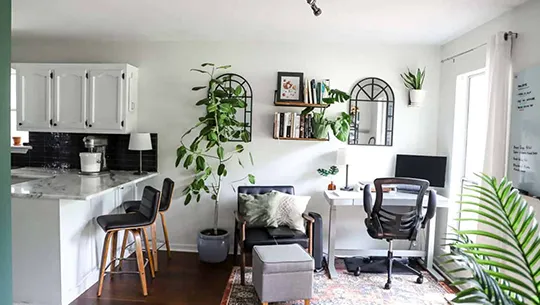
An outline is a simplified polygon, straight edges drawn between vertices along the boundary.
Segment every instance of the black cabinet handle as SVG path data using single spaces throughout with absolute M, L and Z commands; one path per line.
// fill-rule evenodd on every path
M 19 127 L 20 126 L 24 125 L 22 123 L 18 123 Z
M 124 121 L 121 121 L 121 126 L 124 127 Z
M 92 126 L 92 124 L 90 124 L 87 126 L 91 128 Z
M 50 125 L 53 125 L 53 121 L 54 120 L 50 119 Z
M 85 123 L 85 126 L 88 126 L 88 121 L 86 119 Z
M 53 126 L 57 126 L 57 123 L 54 123 Z

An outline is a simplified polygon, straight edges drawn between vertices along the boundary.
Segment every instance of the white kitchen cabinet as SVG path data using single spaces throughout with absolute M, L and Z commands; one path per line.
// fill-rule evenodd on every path
M 17 107 L 18 117 L 18 129 L 28 131 L 65 132 L 92 133 L 129 133 L 136 128 L 137 120 L 137 95 L 138 69 L 128 64 L 33 64 L 17 63 L 12 66 L 17 72 L 18 84 Z
M 87 101 L 87 70 L 83 68 L 76 69 L 70 68 L 59 68 L 54 70 L 53 76 L 54 84 L 53 111 L 53 128 L 78 130 L 85 129 Z
M 52 126 L 51 108 L 52 92 L 52 70 L 48 67 L 24 67 L 17 70 L 17 120 L 18 130 L 25 131 L 41 130 L 48 131 Z

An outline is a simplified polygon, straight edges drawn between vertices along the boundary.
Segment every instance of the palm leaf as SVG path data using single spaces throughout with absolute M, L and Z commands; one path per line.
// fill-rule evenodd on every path
M 474 207 L 479 209 L 464 209 L 462 211 L 478 215 L 479 219 L 471 218 L 460 218 L 465 222 L 473 221 L 482 225 L 478 229 L 456 231 L 457 237 L 453 238 L 451 246 L 455 254 L 453 262 L 457 262 L 462 267 L 467 266 L 472 273 L 472 277 L 458 279 L 459 283 L 466 283 L 477 289 L 467 288 L 456 296 L 457 302 L 472 301 L 478 301 L 482 303 L 487 300 L 495 304 L 540 304 L 540 268 L 538 263 L 540 259 L 540 238 L 538 234 L 538 224 L 534 211 L 505 177 L 499 183 L 495 178 L 482 174 L 478 176 L 484 185 L 470 185 L 465 188 L 472 194 L 463 194 L 462 198 L 468 198 L 460 204 Z M 483 243 L 472 243 L 466 235 L 475 235 L 483 238 Z

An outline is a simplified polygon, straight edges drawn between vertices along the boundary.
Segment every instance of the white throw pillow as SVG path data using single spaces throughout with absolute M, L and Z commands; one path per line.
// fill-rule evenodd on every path
M 278 225 L 283 225 L 287 226 L 292 229 L 300 231 L 305 233 L 305 227 L 304 220 L 302 215 L 306 210 L 309 201 L 311 197 L 309 196 L 300 196 L 292 195 L 276 191 L 272 192 L 276 194 L 275 198 L 274 203 L 278 205 L 274 211 L 274 216 L 277 221 Z

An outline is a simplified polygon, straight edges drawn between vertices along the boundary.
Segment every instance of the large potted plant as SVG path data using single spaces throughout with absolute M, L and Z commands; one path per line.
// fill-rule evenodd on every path
M 336 119 L 330 119 L 325 116 L 327 108 L 316 108 L 320 109 L 316 112 L 314 107 L 306 107 L 301 114 L 305 116 L 314 111 L 312 121 L 314 138 L 323 139 L 327 138 L 330 130 L 332 130 L 335 137 L 343 142 L 347 142 L 349 135 L 351 120 L 351 116 L 343 111 Z M 322 103 L 330 106 L 336 103 L 343 103 L 349 100 L 350 96 L 345 92 L 335 89 L 331 89 L 327 87 L 328 93 L 328 97 L 322 99 Z
M 400 75 L 404 82 L 405 87 L 409 90 L 409 106 L 420 106 L 424 101 L 426 97 L 427 93 L 423 88 L 423 84 L 425 79 L 425 69 L 423 70 L 417 69 L 416 75 L 409 70 L 409 68 L 407 72 Z
M 484 175 L 479 175 L 483 185 L 472 185 L 466 188 L 472 193 L 462 195 L 464 199 L 461 203 L 466 207 L 461 211 L 477 217 L 464 217 L 458 220 L 464 222 L 477 222 L 479 229 L 457 230 L 448 241 L 452 252 L 447 255 L 447 271 L 456 278 L 453 284 L 463 289 L 456 296 L 453 302 L 458 303 L 491 304 L 540 304 L 540 237 L 535 212 L 505 177 L 499 182 L 494 178 Z M 472 241 L 472 236 L 477 237 L 477 242 Z
M 200 260 L 204 262 L 215 263 L 225 261 L 230 248 L 229 234 L 226 230 L 218 228 L 220 196 L 223 188 L 224 179 L 228 174 L 227 167 L 230 162 L 236 161 L 243 167 L 240 157 L 248 152 L 242 144 L 231 144 L 228 140 L 239 140 L 249 143 L 250 135 L 244 128 L 246 124 L 235 119 L 237 111 L 246 107 L 246 102 L 239 98 L 243 93 L 242 86 L 232 88 L 226 78 L 217 79 L 214 75 L 218 71 L 228 69 L 232 66 L 216 66 L 211 63 L 203 63 L 201 69 L 192 69 L 192 71 L 206 75 L 209 79 L 208 85 L 204 86 L 193 87 L 193 91 L 206 90 L 207 94 L 195 104 L 204 109 L 204 115 L 198 119 L 198 123 L 183 134 L 181 138 L 181 144 L 177 150 L 176 167 L 181 165 L 193 174 L 193 180 L 183 191 L 186 206 L 193 201 L 199 202 L 204 195 L 209 195 L 214 204 L 213 228 L 202 230 L 198 235 L 198 249 Z M 255 184 L 255 177 L 249 173 L 244 178 L 234 181 L 239 182 L 247 179 L 250 183 Z M 188 135 L 197 130 L 200 132 L 191 139 L 190 145 L 186 143 Z M 253 165 L 253 159 L 249 152 L 249 159 Z

